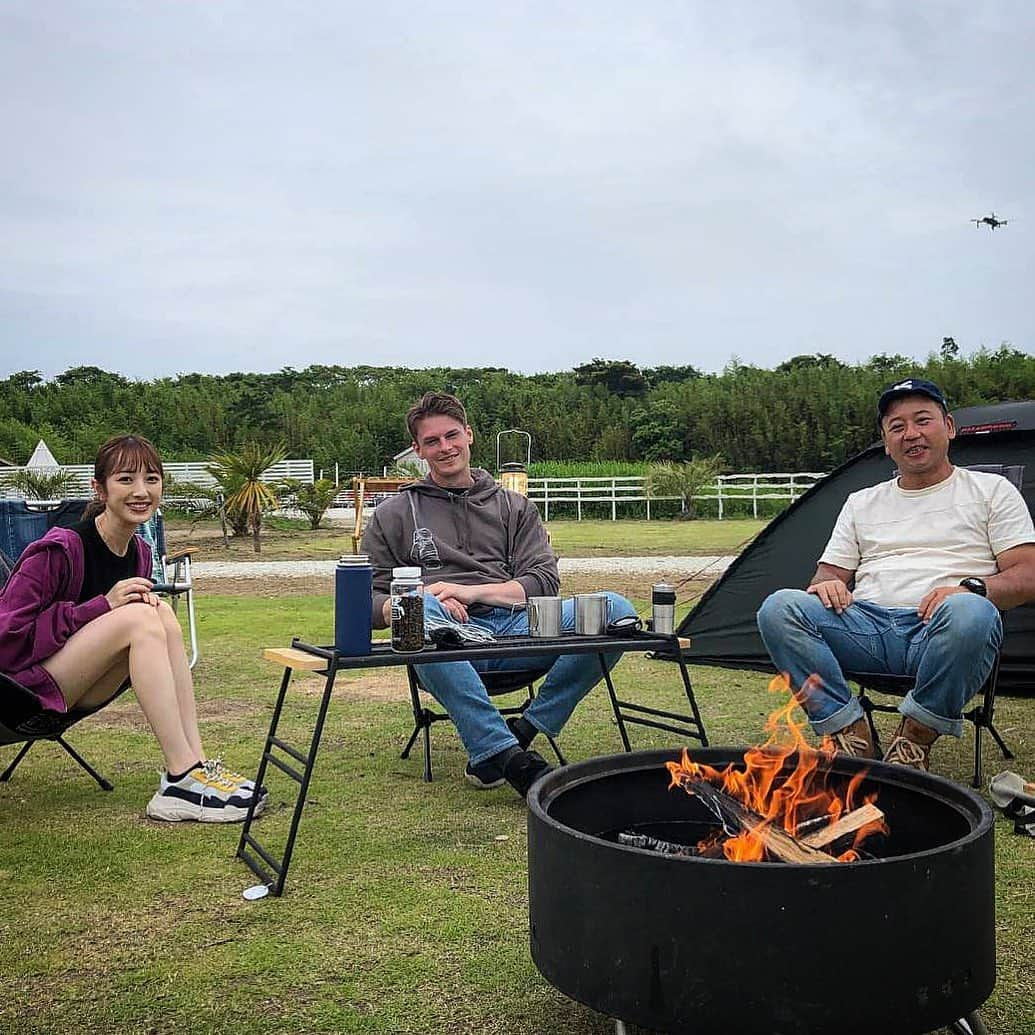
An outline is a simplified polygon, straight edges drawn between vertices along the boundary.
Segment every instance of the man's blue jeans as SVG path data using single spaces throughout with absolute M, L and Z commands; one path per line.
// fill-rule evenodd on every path
M 478 672 L 527 669 L 539 659 L 513 657 L 478 661 L 415 665 L 422 683 L 450 715 L 474 766 L 517 743 L 516 739 L 491 701 Z M 557 657 L 523 717 L 537 729 L 551 736 L 557 736 L 579 702 L 603 677 L 599 655 L 592 653 Z M 470 622 L 495 635 L 522 635 L 528 632 L 526 608 L 495 607 L 487 613 L 471 617 Z M 631 604 L 622 596 L 608 592 L 607 621 L 611 622 L 635 613 Z M 574 600 L 566 599 L 562 607 L 562 630 L 574 631 Z M 435 597 L 425 594 L 425 611 L 428 616 L 449 617 Z M 609 672 L 621 657 L 620 651 L 602 655 Z
M 962 709 L 987 678 L 1002 640 L 1002 623 L 996 607 L 983 597 L 969 592 L 954 594 L 944 599 L 927 623 L 921 621 L 915 608 L 887 608 L 856 600 L 840 615 L 824 606 L 816 595 L 790 588 L 771 593 L 758 611 L 757 622 L 764 644 L 777 669 L 788 674 L 793 690 L 798 691 L 809 682 L 804 694 L 798 694 L 816 734 L 833 734 L 863 716 L 863 709 L 843 676 L 844 670 L 910 676 L 916 682 L 899 707 L 899 712 L 942 734 L 962 735 Z

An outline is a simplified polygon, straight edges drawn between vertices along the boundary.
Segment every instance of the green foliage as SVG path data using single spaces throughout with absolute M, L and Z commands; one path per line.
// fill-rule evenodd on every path
M 285 479 L 281 486 L 282 501 L 305 514 L 311 529 L 316 530 L 338 491 L 337 485 L 331 479 L 319 479 L 311 484 L 294 479 Z
M 69 493 L 78 488 L 78 478 L 61 470 L 52 471 L 47 470 L 22 469 L 4 475 L 3 481 L 8 486 L 18 491 L 25 499 L 36 500 L 52 500 L 63 499 Z
M 421 480 L 424 476 L 424 471 L 417 462 L 412 461 L 400 461 L 393 464 L 388 471 L 388 476 L 395 478 L 410 478 L 414 480 Z
M 268 449 L 282 442 L 290 456 L 311 457 L 319 470 L 378 471 L 410 441 L 402 418 L 409 405 L 425 390 L 448 388 L 465 400 L 475 432 L 472 462 L 491 470 L 495 465 L 495 433 L 513 427 L 532 434 L 532 457 L 568 461 L 684 461 L 721 452 L 734 472 L 828 471 L 875 440 L 875 398 L 889 381 L 915 373 L 941 383 L 954 407 L 1035 397 L 1035 357 L 1007 342 L 997 348 L 980 348 L 967 356 L 943 348 L 922 361 L 880 352 L 864 363 L 847 366 L 828 353 L 797 356 L 768 371 L 733 358 L 720 375 L 701 375 L 692 367 L 637 368 L 632 362 L 597 359 L 572 371 L 522 376 L 492 366 L 468 369 L 316 366 L 273 373 L 191 374 L 136 383 L 94 367 L 75 367 L 49 382 L 30 369 L 0 380 L 0 457 L 22 463 L 41 436 L 65 463 L 90 463 L 99 444 L 111 434 L 134 431 L 151 437 L 167 461 L 238 451 L 248 441 Z
M 532 478 L 579 478 L 602 477 L 606 478 L 628 476 L 644 476 L 647 471 L 647 465 L 641 463 L 614 461 L 566 461 L 553 460 L 534 462 L 530 465 L 528 474 Z
M 281 444 L 265 447 L 256 442 L 246 442 L 238 452 L 225 452 L 212 457 L 206 469 L 217 481 L 225 493 L 225 511 L 231 521 L 240 521 L 252 532 L 254 553 L 260 553 L 260 536 L 263 514 L 277 507 L 279 499 L 275 488 L 260 479 L 267 469 L 285 458 L 286 452 Z
M 665 462 L 651 465 L 647 474 L 645 486 L 648 495 L 652 497 L 679 497 L 681 501 L 681 516 L 691 520 L 695 515 L 695 499 L 706 486 L 713 484 L 723 465 L 723 457 L 717 454 L 707 458 L 696 458 L 684 463 Z
M 845 364 L 832 355 L 821 353 L 794 356 L 775 367 L 776 372 L 785 372 L 813 368 L 844 368 Z
M 636 365 L 626 360 L 614 361 L 595 358 L 590 362 L 575 368 L 575 384 L 592 387 L 602 387 L 608 392 L 621 397 L 638 396 L 644 395 L 648 388 L 647 380 Z

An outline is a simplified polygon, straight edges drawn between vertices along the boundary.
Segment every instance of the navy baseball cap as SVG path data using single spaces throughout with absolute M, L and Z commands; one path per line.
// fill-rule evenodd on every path
M 948 405 L 940 388 L 931 381 L 918 378 L 910 378 L 895 383 L 886 388 L 879 397 L 878 406 L 878 424 L 891 403 L 899 398 L 911 395 L 924 395 L 936 402 L 947 414 Z

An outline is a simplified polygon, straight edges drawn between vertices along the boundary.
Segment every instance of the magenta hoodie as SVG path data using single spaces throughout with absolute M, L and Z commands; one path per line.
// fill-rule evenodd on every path
M 39 663 L 56 653 L 72 635 L 91 621 L 111 609 L 106 597 L 99 595 L 80 604 L 76 603 L 82 587 L 85 567 L 83 543 L 78 534 L 70 529 L 55 528 L 25 549 L 0 594 L 0 670 L 38 696 L 45 707 L 62 712 L 66 710 L 63 696 L 55 681 Z M 138 575 L 151 577 L 152 561 L 149 546 L 138 536 L 134 536 L 138 555 Z

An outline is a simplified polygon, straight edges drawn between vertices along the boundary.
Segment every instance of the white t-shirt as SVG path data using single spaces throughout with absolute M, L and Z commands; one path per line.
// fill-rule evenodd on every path
M 844 504 L 820 561 L 856 572 L 853 597 L 887 607 L 915 607 L 931 589 L 954 585 L 967 576 L 986 577 L 997 573 L 996 557 L 1007 549 L 1035 541 L 1035 528 L 1024 499 L 1013 485 L 1001 475 L 956 467 L 948 478 L 934 486 L 916 490 L 901 489 L 896 478 L 851 494 Z

